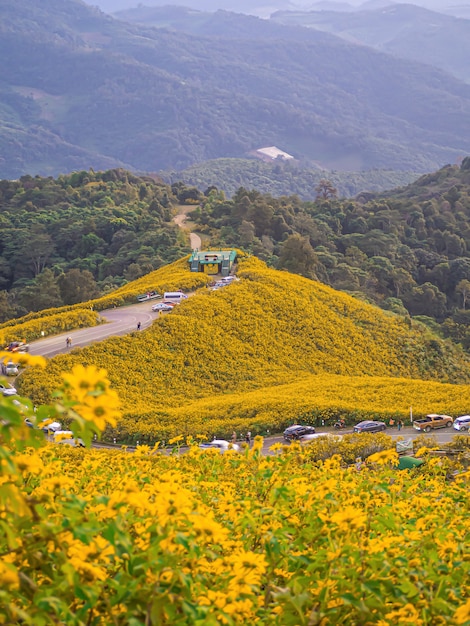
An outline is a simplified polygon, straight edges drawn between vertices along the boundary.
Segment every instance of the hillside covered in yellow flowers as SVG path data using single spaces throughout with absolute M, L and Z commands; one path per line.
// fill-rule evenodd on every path
M 240 258 L 238 270 L 239 281 L 218 291 L 199 288 L 194 295 L 169 314 L 158 318 L 148 330 L 125 337 L 117 337 L 69 354 L 55 357 L 46 371 L 29 370 L 19 379 L 20 391 L 38 403 L 46 401 L 59 380 L 59 373 L 77 364 L 92 364 L 105 368 L 122 401 L 124 417 L 115 430 L 107 433 L 121 441 L 156 441 L 180 434 L 227 436 L 234 429 L 256 432 L 277 431 L 293 421 L 303 420 L 311 423 L 330 422 L 341 416 L 353 421 L 368 417 L 406 416 L 411 405 L 416 414 L 434 411 L 453 414 L 467 412 L 470 374 L 469 360 L 457 346 L 440 340 L 422 326 L 408 319 L 390 314 L 317 282 L 284 272 L 268 269 L 258 258 Z M 170 266 L 179 277 L 187 271 L 187 258 L 163 269 L 167 281 Z M 139 279 L 139 287 L 145 287 L 145 279 Z M 158 283 L 158 270 L 151 276 Z

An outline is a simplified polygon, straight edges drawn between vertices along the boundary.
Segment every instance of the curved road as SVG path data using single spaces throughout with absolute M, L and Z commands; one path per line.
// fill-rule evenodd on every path
M 112 336 L 127 334 L 137 330 L 137 323 L 141 323 L 141 329 L 148 327 L 161 313 L 152 312 L 151 306 L 154 301 L 151 300 L 141 303 L 98 312 L 96 313 L 108 322 L 95 327 L 79 329 L 48 337 L 30 343 L 30 354 L 49 357 L 66 352 L 76 347 L 83 347 L 95 342 L 103 340 Z M 189 211 L 193 210 L 194 206 L 184 206 L 174 219 L 175 223 L 183 229 Z M 197 234 L 189 232 L 192 249 L 201 247 L 201 239 Z M 72 348 L 66 347 L 66 337 L 72 337 Z
M 143 303 L 105 310 L 96 313 L 108 322 L 94 327 L 79 329 L 41 339 L 30 343 L 30 354 L 51 357 L 57 354 L 66 352 L 76 347 L 82 347 L 101 340 L 114 336 L 127 334 L 133 331 L 137 331 L 137 323 L 141 322 L 141 329 L 148 327 L 160 314 L 152 311 L 151 306 L 155 301 L 150 300 Z M 66 337 L 72 337 L 72 348 L 66 348 Z

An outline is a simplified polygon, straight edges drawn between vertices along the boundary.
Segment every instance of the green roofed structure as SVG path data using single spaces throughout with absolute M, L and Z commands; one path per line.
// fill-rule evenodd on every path
M 194 250 L 189 260 L 189 263 L 191 272 L 203 272 L 209 274 L 220 274 L 223 276 L 228 276 L 231 271 L 237 255 L 236 250 L 216 250 L 202 251 Z

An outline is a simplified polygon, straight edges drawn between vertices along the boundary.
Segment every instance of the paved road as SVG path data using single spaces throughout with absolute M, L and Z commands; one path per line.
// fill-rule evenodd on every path
M 186 231 L 187 229 L 185 224 L 187 217 L 188 213 L 194 210 L 194 205 L 185 205 L 179 207 L 180 212 L 172 220 L 181 228 Z M 202 242 L 200 236 L 195 233 L 189 232 L 190 245 L 193 250 L 200 250 L 202 246 Z
M 450 442 L 454 436 L 458 435 L 469 436 L 466 432 L 462 433 L 457 431 L 452 428 L 445 428 L 429 433 L 429 436 L 433 436 L 437 444 L 442 444 Z M 384 433 L 391 436 L 393 440 L 397 440 L 400 436 L 404 441 L 414 439 L 422 434 L 411 427 L 405 427 L 399 432 L 394 428 L 390 428 Z M 265 436 L 262 450 L 265 455 L 275 454 L 269 449 L 273 444 L 278 443 L 286 444 L 282 434 Z M 321 432 L 338 434 L 352 434 L 352 428 L 346 429 L 340 432 L 332 428 L 317 429 L 317 432 Z M 103 442 L 94 444 L 95 447 L 114 448 L 120 448 L 123 446 L 119 443 L 113 444 Z M 172 448 L 164 448 L 160 451 L 165 454 L 172 454 Z M 189 449 L 185 446 L 180 447 L 180 453 L 186 453 Z M 132 452 L 136 448 L 132 446 L 125 446 L 127 451 Z M 238 445 L 243 445 L 243 441 L 238 441 Z
M 66 352 L 71 349 L 66 347 L 66 337 L 72 337 L 72 348 L 85 346 L 103 340 L 112 336 L 128 334 L 133 331 L 137 331 L 137 323 L 141 322 L 141 330 L 147 327 L 161 314 L 152 312 L 151 308 L 153 301 L 146 302 L 102 311 L 97 313 L 108 322 L 95 327 L 76 330 L 38 340 L 30 343 L 30 354 L 51 357 L 57 354 Z
M 438 444 L 442 444 L 450 442 L 454 436 L 461 435 L 470 436 L 466 433 L 462 433 L 450 428 L 438 429 L 430 433 L 422 433 L 410 427 L 406 427 L 398 431 L 396 427 L 390 427 L 384 432 L 395 440 L 399 438 L 408 439 L 414 439 L 422 434 L 433 436 Z M 270 447 L 275 443 L 285 443 L 282 434 L 266 437 L 264 440 L 263 452 L 267 453 Z M 316 432 L 327 432 L 337 434 L 352 434 L 352 428 L 347 428 L 344 430 L 338 431 L 331 428 L 318 428 Z

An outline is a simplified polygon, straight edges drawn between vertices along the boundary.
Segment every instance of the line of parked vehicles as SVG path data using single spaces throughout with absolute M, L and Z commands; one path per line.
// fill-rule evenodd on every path
M 178 304 L 188 298 L 188 295 L 180 290 L 172 292 L 165 292 L 163 296 L 155 292 L 149 292 L 149 296 L 147 297 L 143 294 L 142 296 L 138 296 L 139 301 L 144 301 L 148 299 L 157 299 L 162 300 L 152 305 L 151 309 L 155 312 L 169 312 Z M 228 275 L 230 276 L 223 277 L 210 286 L 210 290 L 217 290 L 228 285 L 237 280 L 240 280 L 234 275 Z
M 214 291 L 218 290 L 228 285 L 237 280 L 240 280 L 234 275 L 230 275 L 228 276 L 222 277 L 221 279 L 217 281 L 212 285 L 210 287 L 211 290 Z
M 427 433 L 434 429 L 451 427 L 460 432 L 466 432 L 470 434 L 470 415 L 464 415 L 454 419 L 448 415 L 429 414 L 424 417 L 413 421 L 413 429 Z M 316 433 L 314 426 L 295 424 L 283 430 L 284 439 L 288 442 L 295 440 L 306 441 L 329 433 Z M 372 433 L 385 431 L 388 428 L 385 422 L 373 420 L 366 420 L 360 422 L 353 427 L 353 433 L 359 433 L 368 432 Z M 335 425 L 336 428 L 341 429 L 345 427 L 343 422 L 339 421 Z

